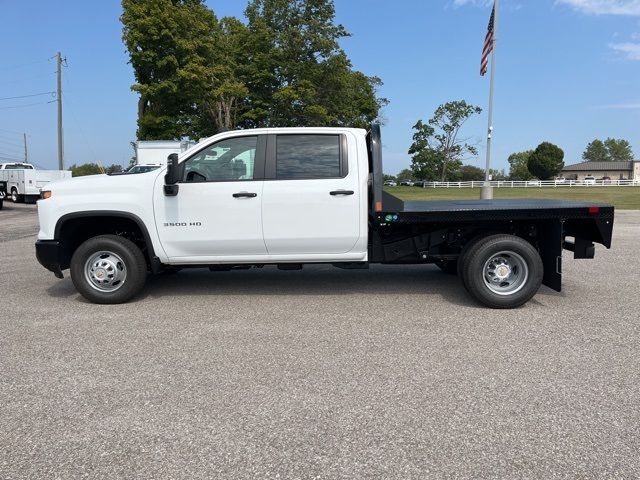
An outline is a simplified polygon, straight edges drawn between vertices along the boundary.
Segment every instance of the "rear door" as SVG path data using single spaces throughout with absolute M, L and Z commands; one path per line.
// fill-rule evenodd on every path
M 360 238 L 358 168 L 356 148 L 350 151 L 347 134 L 333 133 L 308 133 L 282 134 L 269 135 L 264 189 L 262 202 L 264 239 L 269 255 L 342 254 L 352 251 Z

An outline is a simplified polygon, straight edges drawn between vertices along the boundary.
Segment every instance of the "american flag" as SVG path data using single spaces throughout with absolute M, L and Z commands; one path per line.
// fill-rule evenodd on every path
M 488 26 L 488 30 L 486 35 L 482 53 L 480 74 L 483 76 L 487 73 L 489 57 L 494 47 L 494 32 L 495 10 L 495 3 L 494 5 Z

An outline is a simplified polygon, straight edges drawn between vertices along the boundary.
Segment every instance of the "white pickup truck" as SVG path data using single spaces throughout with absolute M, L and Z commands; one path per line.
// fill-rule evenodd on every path
M 574 258 L 593 258 L 595 242 L 611 247 L 614 210 L 608 205 L 548 200 L 524 200 L 405 202 L 383 192 L 380 129 L 374 124 L 370 131 L 346 128 L 278 128 L 225 132 L 209 138 L 181 154 L 170 154 L 167 166 L 141 175 L 93 176 L 48 184 L 38 204 L 40 228 L 35 249 L 39 262 L 61 279 L 64 269 L 70 268 L 72 281 L 80 294 L 95 303 L 118 303 L 128 301 L 143 288 L 147 274 L 189 267 L 207 267 L 215 271 L 271 265 L 288 270 L 300 269 L 304 264 L 323 263 L 343 268 L 368 268 L 369 264 L 435 264 L 447 272 L 458 273 L 466 290 L 482 304 L 495 308 L 519 307 L 533 297 L 542 283 L 560 291 L 562 248 L 574 251 Z
M 49 170 L 37 170 L 32 164 L 26 163 L 0 163 L 0 181 L 6 182 L 7 193 L 14 203 L 25 201 L 30 204 L 40 198 L 40 192 L 43 187 L 52 181 L 72 178 L 71 171 Z

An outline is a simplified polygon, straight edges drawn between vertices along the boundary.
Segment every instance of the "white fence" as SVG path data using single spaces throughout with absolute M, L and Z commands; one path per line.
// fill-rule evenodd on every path
M 491 187 L 502 188 L 538 188 L 542 187 L 559 188 L 592 187 L 640 187 L 640 178 L 633 180 L 605 180 L 577 181 L 571 180 L 559 181 L 555 180 L 545 181 L 534 180 L 528 181 L 490 181 Z M 484 186 L 485 181 L 471 181 L 469 182 L 425 182 L 424 185 L 415 185 L 426 188 L 479 188 Z

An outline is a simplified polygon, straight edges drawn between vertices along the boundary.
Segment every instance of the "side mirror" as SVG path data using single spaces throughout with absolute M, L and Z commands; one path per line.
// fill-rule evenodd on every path
M 177 196 L 179 189 L 179 185 L 176 184 L 181 180 L 181 169 L 178 162 L 178 155 L 175 153 L 168 155 L 167 170 L 165 177 L 164 193 L 168 196 Z

